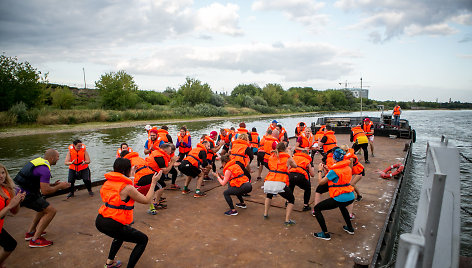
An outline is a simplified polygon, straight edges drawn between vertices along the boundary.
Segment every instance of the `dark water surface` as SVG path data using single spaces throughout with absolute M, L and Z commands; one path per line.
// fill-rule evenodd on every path
M 44 151 L 49 148 L 54 148 L 58 150 L 61 157 L 57 165 L 52 168 L 53 179 L 67 180 L 68 168 L 64 163 L 68 145 L 75 139 L 81 139 L 86 145 L 92 161 L 90 167 L 93 181 L 102 179 L 104 173 L 111 171 L 117 148 L 122 142 L 126 142 L 143 157 L 143 148 L 147 135 L 143 125 L 135 127 L 129 127 L 89 132 L 64 133 L 24 136 L 18 137 L 0 138 L 0 162 L 8 168 L 13 178 L 26 162 L 43 155 Z M 410 232 L 414 221 L 417 203 L 424 176 L 424 166 L 426 146 L 427 141 L 438 141 L 443 134 L 458 147 L 460 152 L 467 158 L 472 159 L 472 134 L 470 130 L 472 123 L 472 111 L 468 110 L 454 111 L 440 111 L 403 111 L 402 118 L 408 119 L 411 126 L 417 131 L 417 142 L 413 145 L 412 160 L 412 168 L 407 172 L 406 198 L 401 209 L 401 232 Z M 359 113 L 338 113 L 336 114 L 314 114 L 285 117 L 281 116 L 274 118 L 253 118 L 245 120 L 248 129 L 256 127 L 260 135 L 264 133 L 269 123 L 274 119 L 280 122 L 288 132 L 289 136 L 294 136 L 294 130 L 298 122 L 302 121 L 310 125 L 314 121 L 321 116 L 359 116 Z M 237 127 L 241 120 L 224 119 L 226 120 L 211 120 L 199 122 L 185 122 L 192 136 L 192 144 L 195 145 L 201 135 L 222 128 Z M 472 171 L 472 164 L 461 156 L 461 184 L 462 208 L 472 212 L 472 199 L 470 175 Z M 472 216 L 466 213 L 462 213 L 461 218 L 462 225 L 461 232 L 461 255 L 472 256 Z M 170 134 L 175 141 L 180 126 L 185 124 L 168 124 Z M 379 112 L 368 112 L 363 115 L 380 116 Z

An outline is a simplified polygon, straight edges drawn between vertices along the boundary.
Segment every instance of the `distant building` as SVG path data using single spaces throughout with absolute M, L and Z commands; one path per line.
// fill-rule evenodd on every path
M 362 95 L 362 98 L 368 99 L 368 95 L 369 91 L 368 89 L 354 88 L 347 88 L 345 89 L 350 90 L 355 98 L 360 98 Z

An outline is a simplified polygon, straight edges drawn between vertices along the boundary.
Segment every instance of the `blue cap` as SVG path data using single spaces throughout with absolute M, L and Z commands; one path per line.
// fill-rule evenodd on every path
M 273 119 L 272 123 L 278 123 L 278 121 L 274 120 Z
M 333 155 L 333 159 L 337 162 L 342 161 L 344 157 L 345 153 L 342 149 L 338 148 L 335 151 L 334 149 Z

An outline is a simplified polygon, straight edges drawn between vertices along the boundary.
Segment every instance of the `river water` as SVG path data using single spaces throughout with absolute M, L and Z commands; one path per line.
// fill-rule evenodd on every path
M 53 179 L 67 180 L 68 168 L 63 164 L 67 151 L 67 147 L 76 139 L 81 139 L 86 145 L 92 161 L 90 167 L 93 181 L 103 179 L 103 174 L 111 171 L 117 148 L 122 142 L 126 142 L 143 156 L 143 147 L 147 137 L 144 126 L 128 127 L 89 132 L 47 134 L 16 137 L 0 138 L 0 162 L 8 168 L 13 178 L 26 162 L 42 155 L 47 148 L 54 148 L 58 150 L 61 158 L 56 166 L 52 170 Z M 472 199 L 470 175 L 472 171 L 472 164 L 465 158 L 472 159 L 472 133 L 469 129 L 472 122 L 472 110 L 453 111 L 428 110 L 426 111 L 404 111 L 401 117 L 409 120 L 412 127 L 417 131 L 417 142 L 413 145 L 412 156 L 412 167 L 407 174 L 406 196 L 401 209 L 401 215 L 400 232 L 410 232 L 413 225 L 416 212 L 416 207 L 424 176 L 424 164 L 427 141 L 438 141 L 443 134 L 457 146 L 462 155 L 460 167 L 462 207 L 468 211 L 472 211 Z M 353 113 L 313 114 L 271 118 L 252 118 L 245 120 L 248 129 L 255 127 L 261 135 L 273 119 L 279 121 L 288 131 L 289 136 L 294 136 L 294 130 L 298 122 L 302 121 L 310 125 L 314 121 L 321 116 L 359 116 L 359 112 Z M 168 124 L 170 135 L 175 139 L 181 125 L 186 125 L 191 133 L 194 145 L 201 135 L 223 128 L 237 127 L 241 120 L 209 120 L 205 121 L 174 124 Z M 461 255 L 472 257 L 472 216 L 461 211 Z M 364 115 L 373 116 L 380 116 L 379 112 L 364 112 Z

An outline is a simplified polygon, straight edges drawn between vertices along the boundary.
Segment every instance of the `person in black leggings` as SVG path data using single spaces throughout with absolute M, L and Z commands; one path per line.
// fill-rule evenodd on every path
M 125 158 L 117 158 L 114 163 L 114 172 L 110 172 L 105 175 L 106 181 L 103 185 L 100 191 L 102 199 L 105 203 L 99 210 L 95 224 L 97 229 L 101 232 L 113 238 L 105 267 L 109 268 L 114 267 L 121 267 L 121 261 L 115 261 L 115 256 L 125 240 L 127 242 L 137 243 L 132 251 L 128 263 L 128 267 L 134 267 L 145 250 L 148 240 L 147 235 L 129 226 L 133 221 L 133 216 L 134 202 L 145 204 L 151 204 L 157 182 L 161 177 L 162 171 L 153 175 L 149 191 L 144 197 L 133 185 L 133 180 L 127 176 L 133 177 L 135 172 L 135 167 L 131 168 L 131 162 Z M 116 213 L 118 209 L 122 213 Z
M 234 159 L 230 161 L 230 156 L 226 154 L 221 156 L 221 163 L 224 168 L 224 174 L 222 177 L 219 173 L 217 178 L 221 185 L 223 186 L 228 183 L 228 189 L 224 191 L 223 195 L 230 209 L 231 210 L 226 211 L 224 215 L 233 216 L 238 215 L 238 212 L 235 210 L 231 196 L 232 195 L 236 195 L 240 202 L 235 205 L 240 208 L 245 208 L 247 207 L 242 196 L 252 191 L 252 186 L 249 180 L 250 175 L 249 171 L 245 168 L 243 163 L 235 160 Z

